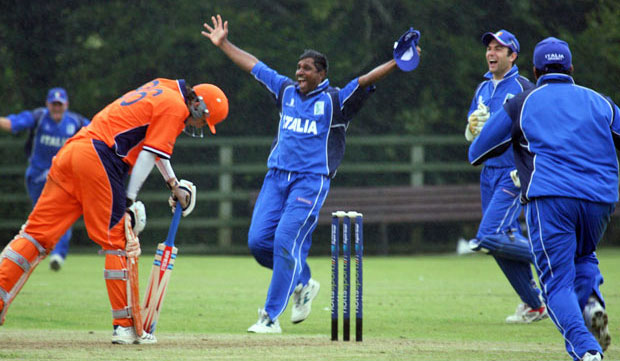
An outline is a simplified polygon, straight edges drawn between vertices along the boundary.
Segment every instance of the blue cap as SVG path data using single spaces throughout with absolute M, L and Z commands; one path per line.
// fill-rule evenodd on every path
M 47 97 L 47 102 L 60 102 L 64 104 L 68 104 L 68 96 L 66 90 L 62 88 L 58 87 L 49 90 Z
M 504 29 L 495 32 L 497 33 L 488 32 L 484 34 L 481 39 L 483 44 L 486 46 L 494 39 L 499 43 L 504 46 L 510 48 L 513 52 L 518 53 L 520 52 L 520 46 L 518 41 L 515 35 Z
M 533 62 L 536 69 L 545 70 L 548 65 L 555 64 L 560 64 L 563 70 L 570 70 L 572 62 L 572 56 L 567 42 L 554 37 L 548 37 L 537 44 L 534 49 Z
M 397 65 L 401 70 L 406 72 L 414 70 L 419 65 L 419 56 L 416 47 L 420 38 L 420 32 L 412 27 L 404 33 L 394 45 L 393 55 Z

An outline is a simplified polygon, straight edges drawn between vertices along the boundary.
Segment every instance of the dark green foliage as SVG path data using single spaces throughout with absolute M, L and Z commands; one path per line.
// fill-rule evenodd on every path
M 89 116 L 123 93 L 155 77 L 185 78 L 191 83 L 212 82 L 221 86 L 231 99 L 230 120 L 218 130 L 224 135 L 274 135 L 277 114 L 269 95 L 248 75 L 239 70 L 201 35 L 202 23 L 218 12 L 229 21 L 230 39 L 285 75 L 293 76 L 297 57 L 305 48 L 314 48 L 326 54 L 330 61 L 330 78 L 333 85 L 339 86 L 391 58 L 392 42 L 411 25 L 421 30 L 423 54 L 420 68 L 411 74 L 397 73 L 384 80 L 349 131 L 355 134 L 447 134 L 460 133 L 473 90 L 485 71 L 484 50 L 478 38 L 486 31 L 507 28 L 516 34 L 523 47 L 518 63 L 525 76 L 531 77 L 531 56 L 534 43 L 551 34 L 566 39 L 573 49 L 576 77 L 582 84 L 600 89 L 617 99 L 618 70 L 616 46 L 620 37 L 619 4 L 607 1 L 452 1 L 311 1 L 227 1 L 217 5 L 187 1 L 128 2 L 124 1 L 6 1 L 0 8 L 0 56 L 2 60 L 0 75 L 0 102 L 3 114 L 40 105 L 47 89 L 58 84 L 69 89 L 72 108 Z

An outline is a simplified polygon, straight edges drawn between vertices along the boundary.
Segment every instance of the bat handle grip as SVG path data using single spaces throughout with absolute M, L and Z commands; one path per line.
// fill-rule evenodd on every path
M 175 212 L 174 212 L 171 224 L 169 228 L 168 234 L 165 242 L 164 242 L 166 246 L 174 247 L 174 242 L 180 221 L 180 220 L 182 213 L 182 207 L 180 203 L 181 202 L 177 202 Z

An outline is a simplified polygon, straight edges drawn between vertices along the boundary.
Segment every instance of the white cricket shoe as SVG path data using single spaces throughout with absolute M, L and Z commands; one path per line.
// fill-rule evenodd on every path
M 597 352 L 594 354 L 590 354 L 592 353 L 588 352 L 581 358 L 581 361 L 601 361 L 602 359 L 601 353 Z
M 258 313 L 259 317 L 257 322 L 255 324 L 248 328 L 247 332 L 252 333 L 259 333 L 263 334 L 272 333 L 282 333 L 281 328 L 278 320 L 272 321 L 267 313 L 264 309 L 258 309 Z
M 519 323 L 526 324 L 534 322 L 539 321 L 548 317 L 547 307 L 543 304 L 538 309 L 533 309 L 525 303 L 520 303 L 517 307 L 515 313 L 507 317 L 505 321 L 508 323 Z
M 153 344 L 157 343 L 157 341 L 156 337 L 152 334 L 145 331 L 143 331 L 142 336 L 136 338 L 135 344 Z
M 299 323 L 305 320 L 309 315 L 311 311 L 311 305 L 313 300 L 317 295 L 320 288 L 320 283 L 312 279 L 309 279 L 307 286 L 298 285 L 295 289 L 293 293 L 293 304 L 291 316 L 291 321 L 294 323 Z
M 59 271 L 61 268 L 64 262 L 64 260 L 62 256 L 58 254 L 52 254 L 50 257 L 50 261 L 49 266 L 51 270 L 55 271 Z
M 153 344 L 157 342 L 157 340 L 155 336 L 151 334 L 144 331 L 143 332 L 142 336 L 138 337 L 135 332 L 134 328 L 132 326 L 128 327 L 119 326 L 115 326 L 114 331 L 112 337 L 112 344 Z
M 588 328 L 600 345 L 603 351 L 607 350 L 611 342 L 611 337 L 608 328 L 608 315 L 605 309 L 604 309 L 596 296 L 592 295 L 588 300 L 583 312 L 585 323 Z

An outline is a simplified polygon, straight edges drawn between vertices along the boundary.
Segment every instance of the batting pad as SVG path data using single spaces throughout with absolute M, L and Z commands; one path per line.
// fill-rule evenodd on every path
M 29 235 L 24 232 L 20 232 L 0 253 L 0 297 L 4 304 L 0 312 L 0 326 L 4 323 L 6 313 L 12 301 L 17 295 L 36 267 L 46 255 L 47 251 L 39 242 Z
M 530 249 L 530 245 L 528 240 L 522 237 L 516 236 L 510 236 L 502 234 L 496 234 L 498 235 L 484 236 L 481 240 L 475 239 L 470 240 L 470 248 L 475 251 L 480 251 L 491 254 L 495 256 L 522 262 L 531 263 L 533 260 Z

